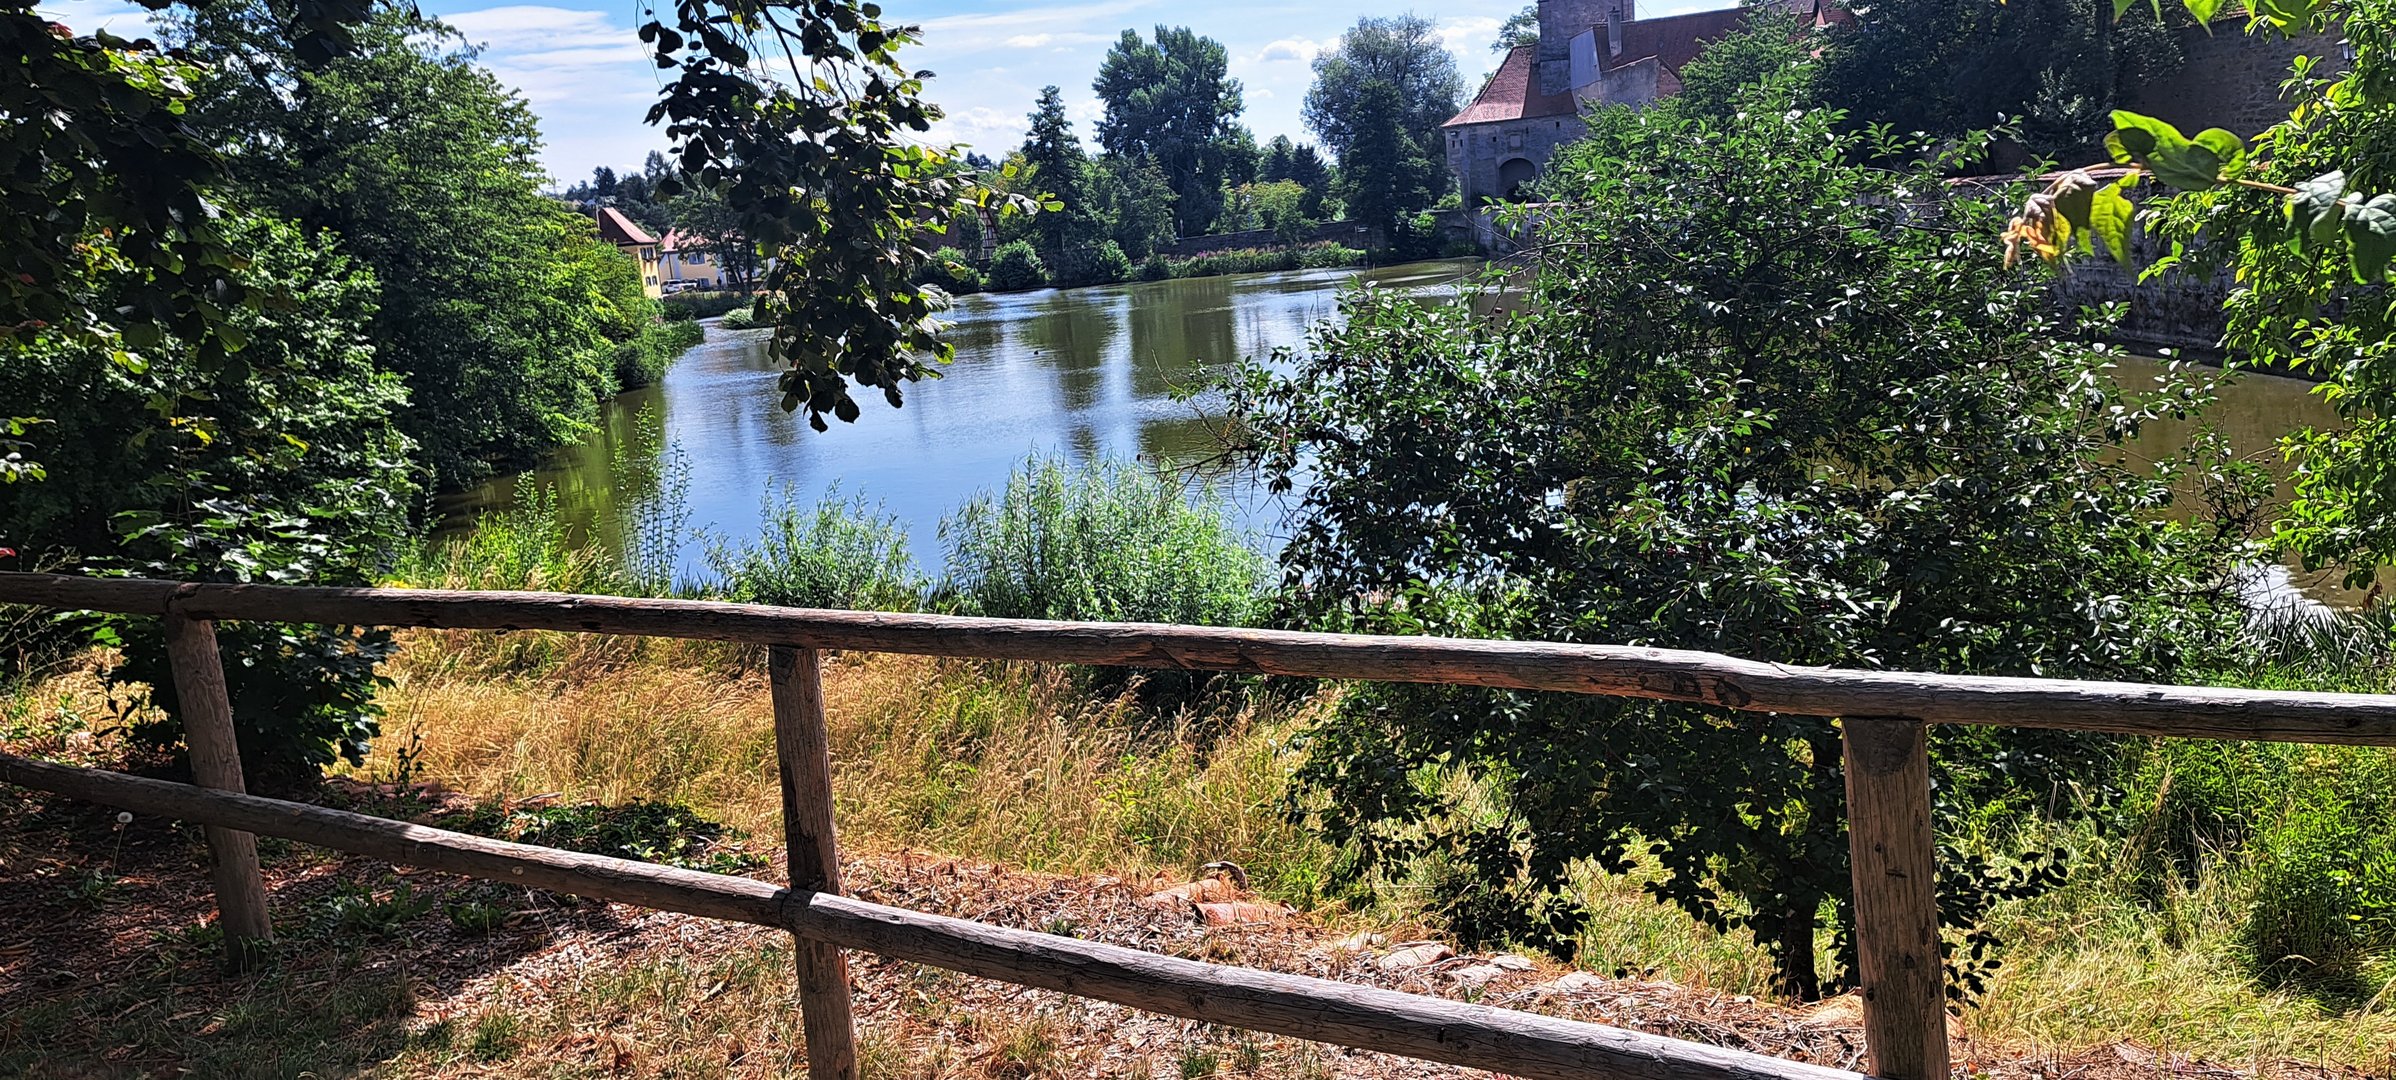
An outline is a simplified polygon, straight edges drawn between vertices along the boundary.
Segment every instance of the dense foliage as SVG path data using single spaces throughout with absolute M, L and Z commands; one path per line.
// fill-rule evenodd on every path
M 1294 615 L 1323 627 L 1682 646 L 1792 663 L 1954 672 L 2164 678 L 2238 622 L 2230 572 L 2241 558 L 2245 488 L 2223 484 L 2216 507 L 2173 507 L 2167 476 L 2126 465 L 2117 447 L 2147 416 L 2204 400 L 2192 376 L 2147 401 L 2115 390 L 2102 353 L 2066 343 L 2035 282 L 1999 269 L 1989 205 L 1959 196 L 1939 203 L 1941 158 L 1894 172 L 1849 163 L 1906 153 L 1839 133 L 1836 115 L 1776 107 L 1724 122 L 1666 110 L 1594 112 L 1589 139 L 1559 154 L 1542 195 L 1572 208 L 1544 215 L 1539 241 L 1497 319 L 1364 290 L 1304 350 L 1251 370 L 1237 401 L 1276 484 L 1297 494 L 1296 528 L 1282 557 Z M 1378 687 L 1356 693 L 1316 734 L 1305 778 L 1326 792 L 1317 821 L 1354 856 L 1350 874 L 1425 875 L 1458 932 L 1570 948 L 1584 915 L 1567 887 L 1575 865 L 1655 867 L 1651 892 L 1720 930 L 1743 926 L 1772 951 L 1788 989 L 1808 996 L 1843 979 L 1816 970 L 1821 918 L 1843 928 L 1848 889 L 1839 734 L 1830 722 L 1689 705 L 1443 688 Z M 2052 733 L 1959 733 L 1935 733 L 1940 817 L 2040 815 L 2075 805 L 2075 782 L 2101 783 L 2102 742 Z M 1942 851 L 1941 908 L 1956 926 L 2054 876 L 2043 857 L 1998 873 L 1988 851 Z M 1983 964 L 1984 939 L 1951 959 L 1966 986 Z
M 1412 14 L 1392 17 L 1364 17 L 1314 62 L 1316 80 L 1305 101 L 1304 118 L 1341 165 L 1339 189 L 1353 219 L 1378 228 L 1384 238 L 1391 236 L 1400 217 L 1430 206 L 1451 184 L 1445 171 L 1441 125 L 1457 112 L 1464 89 L 1454 61 L 1432 20 Z
M 1254 175 L 1255 151 L 1253 136 L 1237 122 L 1243 107 L 1240 81 L 1227 76 L 1228 54 L 1221 43 L 1182 27 L 1159 26 L 1150 40 L 1127 28 L 1103 58 L 1094 88 L 1107 110 L 1096 131 L 1099 143 L 1115 157 L 1155 162 L 1175 193 L 1174 215 L 1181 235 L 1205 234 L 1219 210 L 1223 180 Z
M 223 236 L 249 255 L 235 279 L 263 303 L 232 311 L 222 329 L 243 339 L 239 367 L 157 364 L 136 373 L 109 361 L 99 345 L 61 346 L 0 364 L 0 398 L 42 412 L 85 453 L 57 457 L 43 482 L 0 489 L 0 547 L 19 548 L 51 567 L 199 580 L 365 584 L 407 544 L 419 473 L 398 420 L 407 398 L 398 378 L 376 368 L 370 334 L 376 303 L 375 283 L 363 269 L 280 223 L 243 215 L 225 223 Z M 373 665 L 388 647 L 388 635 L 329 628 L 228 622 L 219 631 L 247 773 L 255 786 L 281 786 L 303 781 L 338 754 L 356 759 L 375 725 Z M 176 706 L 158 619 L 113 621 L 104 637 L 124 646 L 120 677 L 149 683 L 171 717 Z M 137 728 L 136 740 L 162 750 L 176 745 L 180 730 L 171 722 Z M 161 426 L 152 406 L 173 401 L 176 418 Z M 171 355 L 181 344 L 169 337 L 158 346 Z
M 2110 113 L 2138 88 L 2176 72 L 2182 58 L 2175 34 L 2189 22 L 2163 19 L 2159 6 L 2113 4 L 2110 0 L 2017 0 L 2002 4 L 1957 3 L 1952 0 L 1892 0 L 1855 8 L 1856 22 L 1831 29 L 1816 88 L 1825 104 L 1899 129 L 1952 137 L 2008 120 L 2017 123 L 2020 141 L 2034 154 L 2078 153 L 2092 147 L 2111 127 Z
M 589 219 L 543 196 L 536 121 L 523 101 L 481 69 L 457 33 L 420 16 L 385 8 L 356 29 L 354 50 L 320 67 L 309 67 L 282 37 L 289 0 L 217 4 L 178 17 L 168 36 L 203 69 L 192 110 L 193 124 L 227 152 L 229 181 L 248 201 L 327 234 L 374 272 L 383 289 L 374 332 L 379 365 L 404 377 L 411 395 L 403 421 L 443 484 L 458 484 L 586 433 L 599 401 L 624 385 L 618 346 L 635 341 L 657 314 L 628 258 L 597 238 Z

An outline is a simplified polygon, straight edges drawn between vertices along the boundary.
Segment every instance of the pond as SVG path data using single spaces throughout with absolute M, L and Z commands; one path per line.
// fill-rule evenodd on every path
M 960 298 L 951 314 L 957 357 L 940 379 L 909 387 L 903 409 L 891 410 L 872 392 L 861 395 L 862 418 L 819 434 L 775 404 L 776 365 L 765 355 L 764 332 L 709 329 L 708 340 L 681 358 L 658 385 L 622 395 L 604 406 L 604 428 L 583 444 L 557 452 L 536 471 L 573 522 L 612 545 L 621 474 L 621 456 L 661 445 L 680 447 L 687 470 L 690 525 L 734 536 L 756 527 L 762 499 L 785 486 L 806 505 L 831 488 L 881 503 L 906 526 L 916 557 L 933 574 L 943 565 L 938 523 L 976 492 L 996 489 L 1031 454 L 1060 455 L 1079 461 L 1107 455 L 1177 466 L 1206 458 L 1214 446 L 1205 400 L 1177 397 L 1203 369 L 1302 342 L 1307 329 L 1335 313 L 1339 290 L 1357 280 L 1415 293 L 1448 292 L 1481 267 L 1477 260 L 1443 260 L 1364 270 L 1337 269 L 1237 275 Z M 467 528 L 477 514 L 513 503 L 516 480 L 503 476 L 442 502 L 448 530 Z M 1248 487 L 1221 485 L 1241 524 L 1267 540 L 1280 515 L 1270 499 Z M 687 571 L 700 569 L 701 544 L 685 544 L 679 564 Z
M 622 490 L 622 478 L 655 472 L 626 460 L 672 445 L 687 468 L 689 525 L 735 537 L 755 528 L 763 498 L 785 488 L 806 505 L 830 490 L 880 503 L 906 526 L 918 561 L 935 574 L 944 560 L 938 524 L 974 493 L 997 488 L 1026 457 L 1042 453 L 1082 460 L 1108 455 L 1174 466 L 1204 460 L 1215 447 L 1207 400 L 1176 395 L 1208 367 L 1302 343 L 1308 328 L 1335 313 L 1339 290 L 1356 280 L 1419 293 L 1450 293 L 1481 264 L 1465 260 L 1417 263 L 1367 270 L 1323 270 L 1241 275 L 961 298 L 952 314 L 958 356 L 942 378 L 910 387 L 904 408 L 891 410 L 869 393 L 861 420 L 820 433 L 775 406 L 775 368 L 763 349 L 764 332 L 714 329 L 655 386 L 622 395 L 605 406 L 603 428 L 583 444 L 554 453 L 535 473 L 539 482 L 553 486 L 568 517 L 604 543 L 617 544 L 618 501 L 641 494 Z M 2279 467 L 2273 445 L 2285 431 L 2335 419 L 2305 382 L 2250 374 L 2234 384 L 2202 421 L 2220 427 L 2237 451 Z M 1251 487 L 1228 481 L 1216 485 L 1242 524 L 1270 546 L 1282 515 L 1278 502 Z M 506 476 L 443 500 L 447 529 L 468 528 L 476 515 L 514 502 L 516 480 Z M 2290 582 L 2308 596 L 2344 606 L 2360 597 L 2337 587 L 2336 575 L 2290 572 Z M 2135 451 L 2158 454 L 2178 448 L 2190 434 L 2186 424 L 2152 426 Z M 2132 359 L 2118 375 L 2139 386 L 2155 375 L 2154 364 Z M 678 554 L 685 571 L 701 569 L 702 544 L 692 540 Z

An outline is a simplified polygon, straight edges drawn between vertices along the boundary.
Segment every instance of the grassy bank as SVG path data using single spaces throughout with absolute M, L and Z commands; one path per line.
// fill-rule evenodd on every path
M 2121 1041 L 2247 1069 L 2304 1061 L 2382 1075 L 2396 1049 L 2396 976 L 2387 934 L 2388 799 L 2396 798 L 2396 755 L 2384 750 L 2186 742 L 2125 744 L 2111 811 L 2043 838 L 2076 853 L 2063 887 L 1994 912 L 2004 963 L 1959 1021 L 1979 1055 L 2060 1055 Z M 1072 668 L 836 653 L 825 673 L 843 844 L 863 858 L 917 851 L 1031 872 L 1183 880 L 1218 860 L 1244 866 L 1257 890 L 1337 929 L 1438 927 L 1425 909 L 1439 857 L 1359 894 L 1331 884 L 1339 856 L 1288 813 L 1311 797 L 1292 785 L 1312 724 L 1340 701 L 1340 686 L 1238 682 L 1164 688 Z M 608 592 L 675 591 L 809 605 L 923 608 L 1046 617 L 1257 619 L 1261 563 L 1205 512 L 1131 467 L 1077 474 L 1053 463 L 1036 466 L 951 519 L 947 578 L 924 576 L 895 522 L 859 500 L 769 501 L 757 539 L 714 543 L 703 580 L 664 585 L 658 559 L 590 549 L 537 497 L 460 543 L 426 551 L 402 571 L 408 584 Z M 356 780 L 429 785 L 498 808 L 668 804 L 771 841 L 780 813 L 761 657 L 745 647 L 544 633 L 408 631 L 384 670 L 384 733 Z M 596 1030 L 636 1075 L 718 1061 L 726 1073 L 775 1076 L 789 1064 L 783 954 L 684 942 L 603 964 L 509 974 L 469 1004 L 420 995 L 406 976 L 297 961 L 247 991 L 256 1010 L 332 1001 L 338 1023 L 296 1026 L 291 1060 L 354 1063 L 371 1075 L 569 1075 Z M 1747 937 L 1714 932 L 1648 896 L 1652 866 L 1617 875 L 1582 866 L 1578 889 L 1595 916 L 1579 939 L 1579 967 L 1727 995 L 1770 996 L 1773 964 Z M 940 1012 L 937 1036 L 868 1032 L 877 1075 L 1087 1075 L 1093 1063 L 1060 1047 L 1061 1019 L 1002 1026 Z M 2215 682 L 2383 691 L 2391 685 L 2386 622 L 2355 619 L 2331 629 L 2296 624 L 2258 635 L 2252 663 L 2216 672 Z M 68 674 L 9 692 L 0 715 L 13 746 L 106 756 L 115 704 L 89 678 Z M 412 914 L 389 884 L 369 887 L 368 922 L 443 921 L 449 898 Z M 1292 1052 L 1257 1075 L 1322 1075 Z M 160 1046 L 185 1045 L 168 1017 L 151 1017 Z M 105 1001 L 111 1011 L 140 1005 L 139 985 Z M 515 1005 L 506 979 L 541 980 Z M 1228 1069 L 1238 1050 L 1208 1049 Z

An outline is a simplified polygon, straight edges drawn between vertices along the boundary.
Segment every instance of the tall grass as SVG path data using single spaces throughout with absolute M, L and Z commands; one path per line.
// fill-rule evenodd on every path
M 1252 625 L 1263 613 L 1264 560 L 1216 506 L 1191 501 L 1175 484 L 1136 464 L 1111 459 L 1076 468 L 1054 458 L 1035 458 L 1011 475 L 1001 493 L 977 495 L 941 525 L 948 551 L 950 583 L 962 605 L 975 613 L 998 617 L 1180 623 L 1225 626 Z
M 713 577 L 708 589 L 731 600 L 785 606 L 863 610 L 913 610 L 920 606 L 927 583 L 909 551 L 907 532 L 896 516 L 860 497 L 842 501 L 835 489 L 810 507 L 802 507 L 787 487 L 765 498 L 758 537 L 749 540 L 713 539 L 704 556 Z

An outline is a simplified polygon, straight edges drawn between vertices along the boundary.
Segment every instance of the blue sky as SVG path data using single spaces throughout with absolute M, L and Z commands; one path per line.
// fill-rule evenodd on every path
M 1361 15 L 1405 10 L 1347 0 L 1314 4 L 1227 2 L 1199 5 L 1163 0 L 1083 0 L 1063 3 L 882 0 L 887 18 L 921 24 L 925 40 L 904 55 L 909 66 L 935 72 L 926 94 L 949 114 L 934 136 L 997 156 L 1021 142 L 1027 114 L 1043 84 L 1061 86 L 1078 134 L 1087 142 L 1101 109 L 1089 87 L 1107 46 L 1127 27 L 1147 33 L 1158 24 L 1187 25 L 1226 44 L 1232 74 L 1245 85 L 1246 121 L 1262 141 L 1280 133 L 1308 141 L 1299 113 L 1311 76 L 1311 60 Z M 534 3 L 422 0 L 425 10 L 452 23 L 485 48 L 483 63 L 521 93 L 541 118 L 549 172 L 567 181 L 586 176 L 595 165 L 637 166 L 649 150 L 665 148 L 663 135 L 640 121 L 660 82 L 634 33 L 639 8 L 631 1 L 550 0 Z M 1420 0 L 1409 9 L 1435 20 L 1472 88 L 1497 60 L 1487 47 L 1501 21 L 1525 0 Z M 142 31 L 143 14 L 123 0 L 51 0 L 39 9 L 80 32 L 105 27 L 129 36 Z M 1729 6 L 1728 0 L 1648 0 L 1639 6 L 1642 17 Z

